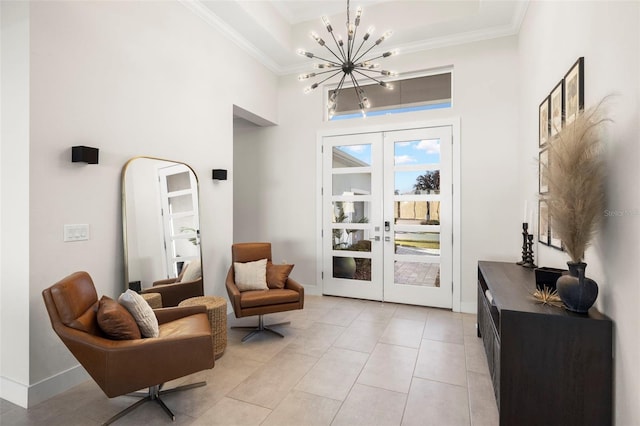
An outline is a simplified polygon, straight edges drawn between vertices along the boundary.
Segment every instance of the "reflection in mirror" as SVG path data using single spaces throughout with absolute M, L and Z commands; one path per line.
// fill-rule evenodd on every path
M 198 196 L 198 185 L 196 175 L 187 164 L 148 157 L 136 157 L 126 162 L 122 174 L 123 230 L 124 238 L 125 270 L 125 282 L 134 290 L 144 290 L 152 287 L 156 281 L 178 278 L 184 266 L 190 263 L 197 266 L 199 275 L 201 262 Z

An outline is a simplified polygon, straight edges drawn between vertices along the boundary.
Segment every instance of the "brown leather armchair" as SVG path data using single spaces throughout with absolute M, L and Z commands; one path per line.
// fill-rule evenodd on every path
M 99 328 L 96 310 L 99 302 L 93 281 L 87 272 L 75 272 L 42 292 L 44 300 L 54 331 L 109 398 L 126 394 L 140 389 L 149 388 L 148 393 L 139 394 L 144 398 L 109 419 L 105 424 L 109 424 L 148 401 L 156 401 L 173 420 L 174 415 L 160 398 L 160 394 L 207 385 L 202 382 L 160 391 L 163 383 L 203 370 L 213 368 L 214 356 L 210 325 L 205 309 L 201 306 L 159 309 L 154 311 L 158 320 L 160 333 L 159 337 L 129 340 L 110 340 Z
M 258 327 L 230 327 L 235 328 L 252 330 L 241 340 L 244 342 L 259 332 L 269 331 L 284 338 L 284 335 L 270 327 L 289 324 L 291 322 L 284 322 L 267 326 L 264 323 L 263 315 L 273 313 L 302 309 L 304 305 L 304 287 L 290 277 L 287 280 L 283 289 L 256 290 L 240 292 L 235 282 L 233 261 L 242 263 L 266 259 L 272 262 L 271 243 L 259 242 L 261 243 L 237 243 L 232 245 L 232 263 L 226 279 L 226 287 L 236 318 L 259 315 Z
M 170 307 L 177 306 L 183 300 L 194 297 L 204 296 L 202 276 L 194 280 L 183 282 L 182 280 L 187 270 L 193 264 L 189 264 L 182 269 L 178 277 L 154 281 L 152 287 L 141 290 L 140 293 L 157 293 L 161 294 L 163 307 Z M 199 263 L 196 267 L 200 268 Z

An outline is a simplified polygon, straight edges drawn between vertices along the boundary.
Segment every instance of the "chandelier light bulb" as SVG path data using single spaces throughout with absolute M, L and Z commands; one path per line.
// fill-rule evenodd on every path
M 323 16 L 322 19 L 322 21 L 326 28 L 329 33 L 330 33 L 334 30 L 333 29 L 327 16 Z
M 369 38 L 373 33 L 375 29 L 375 27 L 374 26 L 370 26 L 367 30 L 364 36 L 363 35 L 363 40 L 366 41 L 369 39 Z
M 356 11 L 355 25 L 358 26 L 359 26 L 361 17 L 363 11 L 361 6 L 359 6 Z
M 337 41 L 339 46 L 342 47 L 344 46 L 344 43 L 342 38 L 339 34 L 337 37 Z
M 299 81 L 303 81 L 316 76 L 316 73 L 309 73 L 307 74 L 302 74 L 298 76 Z

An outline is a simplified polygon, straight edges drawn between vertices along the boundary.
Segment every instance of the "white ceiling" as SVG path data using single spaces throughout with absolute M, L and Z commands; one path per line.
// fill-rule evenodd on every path
M 308 34 L 314 30 L 324 39 L 332 43 L 320 19 L 324 15 L 328 16 L 336 34 L 345 34 L 344 25 L 346 21 L 346 0 L 182 0 L 183 4 L 230 37 L 233 41 L 277 74 L 286 74 L 309 69 L 309 60 L 294 53 L 299 47 L 319 54 L 322 49 Z M 411 52 L 510 35 L 518 33 L 529 0 L 354 0 L 351 4 L 352 17 L 358 6 L 362 6 L 361 32 L 373 25 L 376 29 L 373 39 L 389 29 L 394 31 L 393 37 L 384 42 L 384 50 L 397 49 L 401 52 Z

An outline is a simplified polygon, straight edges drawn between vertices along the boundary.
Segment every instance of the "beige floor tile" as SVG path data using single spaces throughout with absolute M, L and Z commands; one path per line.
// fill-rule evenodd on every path
M 318 359 L 310 356 L 288 352 L 283 352 L 259 369 L 228 394 L 230 397 L 253 404 L 268 408 L 275 408 L 287 394 L 298 382 L 316 363 Z
M 399 318 L 392 318 L 380 339 L 380 342 L 390 344 L 415 348 L 419 348 L 422 338 L 425 322 Z
M 367 360 L 369 356 L 365 353 L 336 348 L 330 349 L 302 379 L 294 389 L 341 401 L 345 399 Z
M 358 383 L 377 387 L 393 391 L 407 393 L 409 389 L 418 351 L 417 349 L 379 343 L 376 347 L 371 355 L 357 381 Z
M 374 349 L 378 341 L 384 332 L 385 327 L 375 322 L 355 320 L 351 324 L 341 335 L 335 342 L 333 346 L 367 353 L 371 353 Z
M 398 305 L 393 317 L 397 318 L 410 319 L 410 320 L 426 322 L 430 309 L 425 307 L 408 305 Z
M 477 315 L 473 314 L 463 314 L 463 330 L 465 336 L 477 336 L 477 329 L 476 325 L 477 321 Z
M 488 365 L 485 350 L 481 339 L 470 335 L 464 335 L 467 370 L 482 374 L 489 375 Z
M 421 344 L 413 376 L 461 386 L 466 386 L 466 372 L 465 349 L 464 345 L 446 342 L 442 342 L 424 339 Z
M 462 344 L 464 343 L 463 332 L 462 317 L 456 316 L 452 313 L 448 316 L 441 312 L 435 310 L 430 313 L 425 326 L 423 338 L 433 340 Z
M 361 305 L 354 305 L 350 304 L 348 305 L 336 306 L 331 309 L 317 321 L 323 323 L 336 325 L 344 327 L 348 327 L 360 314 L 365 307 Z
M 357 319 L 363 321 L 369 321 L 378 323 L 387 324 L 393 316 L 397 308 L 397 305 L 392 303 L 370 302 L 366 306 L 358 316 Z
M 326 426 L 330 425 L 332 420 L 340 407 L 341 402 L 331 399 L 295 390 L 290 393 L 270 415 L 266 419 L 262 425 L 267 426 Z
M 408 397 L 402 424 L 404 426 L 444 425 L 449 426 L 469 426 L 470 424 L 467 388 L 418 378 L 414 378 Z
M 255 426 L 260 425 L 272 410 L 229 398 L 224 398 L 218 402 L 192 423 L 193 426 Z
M 295 339 L 298 330 L 291 328 L 286 331 L 287 335 L 283 338 L 272 333 L 268 332 L 263 332 L 254 336 L 246 342 L 241 342 L 241 340 L 249 331 L 234 329 L 229 329 L 227 337 L 227 346 L 224 356 L 229 356 L 234 358 L 238 357 L 261 362 L 267 362 L 275 355 Z
M 350 392 L 331 426 L 378 426 L 399 425 L 401 421 L 406 401 L 407 395 L 403 393 L 395 392 L 379 388 L 356 384 Z
M 497 426 L 499 423 L 499 417 L 491 380 L 488 375 L 480 374 L 470 371 L 468 374 L 468 388 L 471 417 L 471 422 L 472 426 Z
M 215 362 L 215 368 L 189 376 L 190 380 L 182 383 L 194 383 L 200 381 L 207 381 L 206 386 L 174 393 L 168 394 L 163 398 L 168 406 L 173 410 L 178 410 L 194 417 L 198 417 L 220 400 L 264 364 L 259 362 L 243 358 L 235 358 L 225 354 Z
M 340 326 L 330 324 L 318 323 L 314 323 L 313 327 L 306 333 L 302 334 L 297 337 L 287 346 L 286 350 L 307 355 L 313 356 L 317 358 L 321 357 L 332 345 L 345 330 L 345 328 Z

